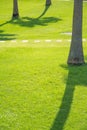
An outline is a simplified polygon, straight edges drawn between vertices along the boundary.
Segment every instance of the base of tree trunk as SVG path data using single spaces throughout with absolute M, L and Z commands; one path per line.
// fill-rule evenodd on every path
M 19 18 L 19 14 L 13 14 L 13 18 Z
M 76 58 L 73 59 L 68 61 L 67 64 L 74 65 L 81 65 L 86 63 L 82 60 L 80 60 Z
M 46 6 L 50 6 L 51 4 L 51 2 L 47 3 L 46 2 Z

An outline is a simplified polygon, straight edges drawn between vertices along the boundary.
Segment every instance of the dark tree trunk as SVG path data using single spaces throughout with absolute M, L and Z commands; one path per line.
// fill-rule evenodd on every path
M 18 6 L 18 0 L 13 0 L 13 18 L 18 18 L 19 17 Z
M 85 63 L 84 62 L 83 50 L 82 43 L 82 16 L 83 4 L 83 0 L 74 0 L 74 8 L 73 17 L 73 21 L 72 36 L 71 44 L 68 60 L 68 64 L 76 64 L 77 65 Z
M 51 4 L 51 0 L 46 0 L 46 6 L 50 6 Z

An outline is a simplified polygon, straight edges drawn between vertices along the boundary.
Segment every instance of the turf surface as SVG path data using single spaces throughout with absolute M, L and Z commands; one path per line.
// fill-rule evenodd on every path
M 6 0 L 1 0 L 0 9 L 1 13 L 0 18 L 0 40 L 3 40 L 7 42 L 0 42 L 0 130 L 74 130 L 87 130 L 87 102 L 86 104 L 87 98 L 87 64 L 80 66 L 69 66 L 66 64 L 68 55 L 70 43 L 65 41 L 59 43 L 55 42 L 55 39 L 67 39 L 71 37 L 71 36 L 60 34 L 63 32 L 71 32 L 72 11 L 73 3 L 72 1 L 63 2 L 65 1 L 58 1 L 56 0 L 52 2 L 53 4 L 48 10 L 44 16 L 39 19 L 34 19 L 42 14 L 44 7 L 45 1 L 38 0 L 29 1 L 27 0 L 23 1 L 19 0 L 20 14 L 20 19 L 15 21 L 11 21 L 12 11 L 12 4 L 11 0 L 5 1 Z M 87 38 L 86 37 L 87 24 L 86 23 L 86 15 L 87 11 L 86 10 L 87 4 L 84 2 L 84 12 L 83 33 L 83 37 Z M 84 49 L 85 61 L 87 61 L 87 46 L 85 41 L 84 43 Z M 43 42 L 43 38 L 44 39 L 52 39 L 52 42 L 50 43 Z M 34 43 L 33 40 L 38 39 L 42 40 L 40 43 Z M 30 41 L 26 43 L 20 42 L 23 39 L 27 39 Z M 17 42 L 11 42 L 11 40 L 17 40 Z

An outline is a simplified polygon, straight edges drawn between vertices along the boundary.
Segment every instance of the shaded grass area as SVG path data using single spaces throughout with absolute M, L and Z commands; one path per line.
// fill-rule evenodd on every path
M 2 24 L 0 25 L 2 26 L 6 24 L 10 24 L 9 23 L 16 25 L 15 24 L 19 25 L 23 27 L 34 27 L 38 25 L 43 26 L 47 26 L 48 23 L 54 23 L 58 21 L 59 19 L 60 21 L 60 19 L 53 17 L 45 17 L 41 19 L 37 18 L 35 18 L 23 17 L 22 19 L 18 18 L 20 19 L 13 19 Z M 24 19 L 24 20 L 23 21 L 23 19 Z
M 11 35 L 15 34 L 16 39 L 37 39 L 35 38 L 42 39 L 61 39 L 70 39 L 71 37 L 70 35 L 66 35 L 63 33 L 71 32 L 72 30 L 72 23 L 73 5 L 73 1 L 65 1 L 59 0 L 61 1 L 55 0 L 52 1 L 52 5 L 49 7 L 45 7 L 45 0 L 41 0 L 35 1 L 37 0 L 30 1 L 26 0 L 19 0 L 19 10 L 20 18 L 17 20 L 12 20 L 12 2 L 13 1 L 9 0 L 6 2 L 5 0 L 1 0 L 0 3 L 0 27 L 3 32 L 3 34 L 11 34 Z M 84 8 L 83 15 L 84 13 L 83 20 L 83 37 L 87 38 L 86 34 L 87 26 L 87 16 L 87 12 L 86 7 L 87 9 L 87 4 L 85 1 L 83 10 Z M 1 32 L 0 35 L 2 35 Z
M 2 41 L 7 40 L 11 40 L 15 39 L 15 34 L 9 34 L 5 33 L 7 34 L 3 33 L 5 31 L 1 30 L 0 31 L 0 40 Z
M 13 130 L 11 129 L 18 130 L 16 129 L 25 130 L 74 130 L 72 129 L 78 130 L 82 129 L 86 130 L 87 126 L 87 109 L 86 111 L 87 106 L 86 102 L 87 98 L 87 84 L 86 75 L 87 65 L 76 67 L 67 66 L 65 63 L 67 58 L 68 52 L 68 45 L 67 47 L 63 47 L 61 48 L 60 46 L 54 47 L 37 47 L 39 48 L 29 47 L 25 46 L 25 47 L 20 46 L 20 47 L 14 46 L 16 47 L 1 47 L 0 50 L 0 107 L 0 129 Z M 84 49 L 86 55 L 87 46 Z M 86 57 L 85 58 L 87 61 Z
M 51 39 L 49 38 L 55 39 L 60 37 L 61 38 L 70 38 L 70 36 L 61 35 L 62 31 L 66 32 L 69 31 L 69 32 L 71 31 L 72 13 L 72 2 L 68 2 L 58 1 L 57 0 L 52 2 L 53 4 L 48 8 L 49 7 L 45 7 L 45 0 L 41 1 L 42 0 L 37 1 L 33 0 L 32 2 L 27 0 L 25 1 L 23 1 L 19 0 L 19 5 L 20 19 L 16 20 L 12 20 L 12 1 L 10 0 L 9 1 L 10 4 L 7 3 L 7 5 L 5 8 L 5 0 L 3 1 L 1 0 L 0 8 L 2 13 L 1 12 L 0 19 L 1 19 L 0 24 L 0 28 L 5 32 L 3 33 L 15 34 L 17 39 L 37 39 L 35 38 L 44 39 Z M 64 12 L 60 10 L 65 10 Z M 67 14 L 69 12 L 70 12 L 68 15 L 67 17 Z M 68 6 L 69 8 L 66 7 Z M 68 28 L 67 26 L 68 24 Z
M 86 74 L 87 65 L 76 67 L 77 66 L 66 66 L 62 65 L 63 68 L 68 69 L 69 72 L 68 73 L 66 84 L 64 93 L 60 107 L 60 108 L 53 123 L 51 130 L 61 130 L 66 129 L 65 124 L 67 124 L 68 121 L 67 121 L 70 116 L 68 115 L 71 115 L 71 110 L 74 103 L 75 101 L 77 104 L 74 105 L 77 105 L 73 107 L 75 108 L 73 108 L 75 113 L 74 113 L 73 116 L 78 116 L 77 115 L 77 113 L 80 115 L 80 113 L 78 113 L 75 109 L 77 109 L 78 108 L 78 103 L 76 102 L 81 102 L 80 101 L 76 101 L 75 98 L 77 96 L 74 96 L 76 91 L 79 90 L 81 90 L 77 87 L 81 87 L 83 88 L 80 88 L 83 90 L 84 88 L 83 87 L 86 87 L 87 87 L 87 82 L 86 78 L 83 77 L 87 75 Z M 80 123 L 83 124 L 81 123 L 85 124 L 84 125 L 84 126 L 82 125 L 80 127 L 76 126 L 76 129 L 82 129 L 86 130 L 87 125 L 85 125 L 86 119 L 84 122 L 84 123 L 82 122 L 84 121 L 81 121 L 81 116 L 80 118 Z M 72 124 L 73 123 L 69 124 L 70 126 L 69 125 L 67 129 L 74 129 L 74 125 L 73 127 Z M 81 93 L 80 98 L 83 98 L 84 95 L 82 94 Z M 71 118 L 71 122 L 73 120 L 72 116 Z M 77 120 L 77 118 L 75 121 L 76 124 Z M 82 103 L 81 107 L 83 105 Z M 81 115 L 83 112 L 82 110 L 82 112 Z M 74 114 L 76 114 L 76 115 L 75 115 Z

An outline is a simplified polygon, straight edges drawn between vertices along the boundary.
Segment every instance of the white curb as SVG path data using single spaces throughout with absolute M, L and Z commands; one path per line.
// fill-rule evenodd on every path
M 2 43 L 7 42 L 5 41 L 0 41 Z
M 29 41 L 27 40 L 22 40 L 23 43 L 27 43 Z
M 34 40 L 35 43 L 39 43 L 41 41 L 39 40 Z
M 45 42 L 52 42 L 52 40 L 48 39 L 49 40 L 45 40 Z

